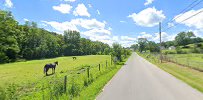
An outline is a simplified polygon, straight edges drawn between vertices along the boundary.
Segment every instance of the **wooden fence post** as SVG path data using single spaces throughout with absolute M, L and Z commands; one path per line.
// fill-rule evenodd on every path
M 87 69 L 87 75 L 89 79 L 89 77 L 90 71 L 89 73 L 90 69 L 90 65 Z
M 99 70 L 100 72 L 100 67 L 101 67 L 99 63 Z
M 189 59 L 187 58 L 186 57 L 187 61 L 187 65 L 189 68 Z
M 64 93 L 66 93 L 67 87 L 67 76 L 65 76 L 64 79 Z

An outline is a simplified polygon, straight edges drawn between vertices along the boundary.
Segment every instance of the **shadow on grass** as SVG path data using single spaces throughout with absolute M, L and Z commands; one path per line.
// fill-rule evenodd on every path
M 52 74 L 48 74 L 43 77 L 50 76 L 51 76 L 55 74 L 56 73 L 50 73 Z
M 116 64 L 118 65 L 126 65 L 125 62 L 120 62 L 118 63 Z

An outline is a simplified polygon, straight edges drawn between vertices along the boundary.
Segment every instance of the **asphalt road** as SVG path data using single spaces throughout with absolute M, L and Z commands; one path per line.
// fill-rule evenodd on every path
M 137 53 L 133 53 L 126 63 L 118 72 L 112 79 L 104 88 L 102 93 L 100 93 L 96 99 L 99 100 L 203 100 L 203 94 L 199 92 L 180 80 L 177 79 L 173 76 L 155 66 L 136 54 Z

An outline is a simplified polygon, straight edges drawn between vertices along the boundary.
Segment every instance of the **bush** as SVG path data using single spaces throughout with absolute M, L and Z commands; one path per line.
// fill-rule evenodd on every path
M 167 55 L 168 54 L 176 54 L 178 53 L 174 50 L 165 50 L 164 49 L 163 54 Z
M 198 47 L 202 47 L 203 45 L 201 43 L 197 43 L 196 46 Z
M 194 53 L 202 53 L 203 51 L 201 48 L 193 47 L 195 48 L 191 49 L 191 52 Z
M 9 62 L 9 59 L 7 55 L 6 57 L 6 54 L 2 52 L 0 52 L 0 63 L 4 63 Z
M 188 45 L 181 47 L 183 48 L 190 48 L 190 46 L 186 46 Z
M 186 54 L 189 53 L 185 50 L 183 50 L 179 47 L 177 47 L 176 50 L 177 54 Z

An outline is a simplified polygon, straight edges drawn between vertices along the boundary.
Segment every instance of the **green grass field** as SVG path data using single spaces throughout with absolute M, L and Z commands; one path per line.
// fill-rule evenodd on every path
M 138 53 L 138 54 L 146 59 L 152 63 L 156 65 L 160 68 L 164 70 L 172 75 L 185 82 L 194 88 L 202 92 L 203 92 L 203 72 L 201 72 L 197 70 L 192 69 L 188 67 L 181 66 L 174 63 L 168 62 L 160 63 L 160 62 L 157 58 L 156 56 L 150 55 L 149 57 L 149 54 L 142 54 Z M 191 54 L 191 55 L 195 56 L 192 58 L 190 59 L 193 59 L 194 58 L 195 61 L 195 59 L 199 61 L 200 59 L 201 61 L 201 59 L 197 57 L 198 58 L 195 58 L 198 54 L 197 55 Z M 184 55 L 177 55 L 177 56 L 182 58 L 183 57 L 184 59 Z
M 126 59 L 118 65 L 111 65 L 110 56 L 106 55 L 93 55 L 89 56 L 77 56 L 77 60 L 73 61 L 72 57 L 62 57 L 50 59 L 39 60 L 35 60 L 23 62 L 19 62 L 7 64 L 0 64 L 0 79 L 1 77 L 0 86 L 0 100 L 1 98 L 1 89 L 3 89 L 6 95 L 7 99 L 12 99 L 16 98 L 26 100 L 33 100 L 31 99 L 37 100 L 46 99 L 44 100 L 57 99 L 63 100 L 72 99 L 95 99 L 96 95 L 99 93 L 102 88 L 113 76 L 120 68 Z M 43 68 L 45 64 L 54 62 L 56 61 L 60 62 L 56 69 L 56 74 L 49 76 L 45 76 L 43 72 Z M 67 76 L 67 87 L 66 92 L 64 92 L 64 76 Z M 90 66 L 89 79 L 87 73 L 87 66 Z M 99 70 L 98 64 L 101 64 L 100 71 Z M 48 71 L 51 73 L 51 70 Z M 106 63 L 107 60 L 107 65 Z
M 77 60 L 73 61 L 72 57 L 62 57 L 51 59 L 39 60 L 35 60 L 31 61 L 21 62 L 6 64 L 1 64 L 0 67 L 0 76 L 1 80 L 0 82 L 0 86 L 4 86 L 11 83 L 22 84 L 33 82 L 46 78 L 44 76 L 43 69 L 45 64 L 50 63 L 57 61 L 59 62 L 59 64 L 56 69 L 56 72 L 57 74 L 63 71 L 64 72 L 78 68 L 78 69 L 84 65 L 95 65 L 100 63 L 101 62 L 105 62 L 106 60 L 110 60 L 110 56 L 100 55 L 98 56 L 79 56 L 78 55 Z M 49 73 L 51 73 L 51 70 L 49 70 Z M 48 76 L 47 78 L 49 78 Z

